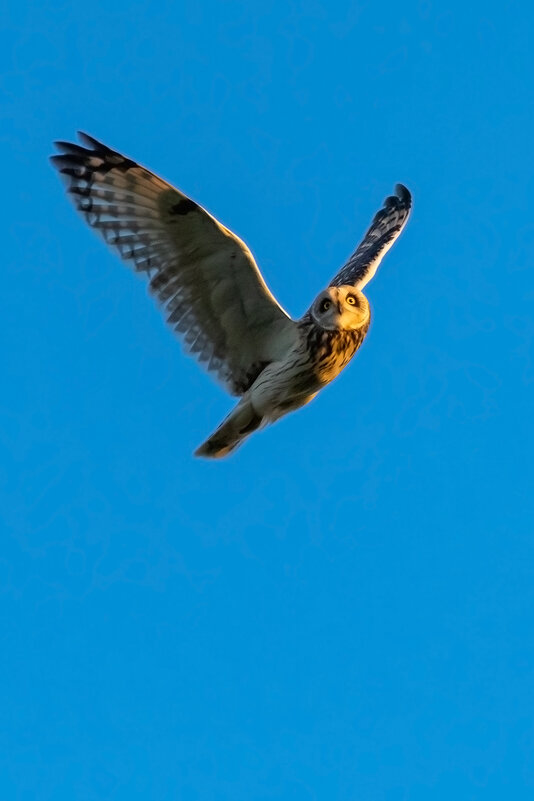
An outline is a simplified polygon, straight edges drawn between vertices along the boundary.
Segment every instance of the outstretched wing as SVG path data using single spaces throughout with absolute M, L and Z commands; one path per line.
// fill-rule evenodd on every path
M 247 389 L 266 364 L 282 355 L 296 338 L 296 326 L 269 291 L 247 246 L 235 235 L 195 202 L 143 167 L 85 134 L 79 133 L 83 146 L 64 142 L 56 142 L 60 154 L 51 157 L 51 161 L 65 180 L 69 196 L 88 223 L 137 271 L 146 272 L 150 278 L 150 289 L 164 308 L 168 321 L 183 341 L 185 348 L 219 378 L 231 393 L 239 395 Z
M 330 283 L 331 286 L 351 285 L 358 289 L 362 289 L 373 277 L 383 257 L 393 244 L 403 229 L 408 219 L 412 204 L 412 197 L 407 188 L 401 184 L 397 184 L 395 188 L 396 195 L 385 198 L 383 207 L 376 214 L 363 240 L 347 262 Z

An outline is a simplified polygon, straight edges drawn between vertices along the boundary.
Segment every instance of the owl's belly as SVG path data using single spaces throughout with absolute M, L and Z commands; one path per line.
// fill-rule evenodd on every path
M 286 360 L 269 364 L 258 377 L 248 392 L 249 397 L 256 412 L 265 419 L 272 421 L 308 403 L 323 387 L 334 379 L 348 363 L 356 351 L 359 343 L 351 337 L 328 333 L 326 337 L 322 331 L 320 340 L 313 348 L 307 339 L 288 356 Z
M 310 401 L 322 386 L 313 369 L 307 365 L 276 362 L 269 365 L 260 375 L 249 391 L 249 396 L 254 408 L 259 415 L 272 422 L 287 413 L 301 407 Z

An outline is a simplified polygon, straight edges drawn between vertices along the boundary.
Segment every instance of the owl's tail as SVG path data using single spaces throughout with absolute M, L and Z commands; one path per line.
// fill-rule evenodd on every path
M 249 399 L 244 397 L 209 438 L 195 451 L 194 455 L 209 458 L 222 458 L 236 449 L 250 434 L 261 426 L 263 421 L 262 416 L 258 415 Z

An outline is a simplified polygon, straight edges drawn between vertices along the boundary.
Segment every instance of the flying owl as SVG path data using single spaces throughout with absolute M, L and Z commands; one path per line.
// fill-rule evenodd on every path
M 247 245 L 197 203 L 142 166 L 82 132 L 78 135 L 83 145 L 57 141 L 59 153 L 50 159 L 65 181 L 69 197 L 90 226 L 137 271 L 148 273 L 150 290 L 162 306 L 168 321 L 190 353 L 222 382 L 228 391 L 241 399 L 213 434 L 194 453 L 204 457 L 223 457 L 236 449 L 251 433 L 306 404 L 346 366 L 361 345 L 370 325 L 370 306 L 361 290 L 374 275 L 380 262 L 406 224 L 411 208 L 411 194 L 399 183 L 374 218 L 361 244 L 325 289 L 321 291 L 303 317 L 293 321 L 271 294 Z

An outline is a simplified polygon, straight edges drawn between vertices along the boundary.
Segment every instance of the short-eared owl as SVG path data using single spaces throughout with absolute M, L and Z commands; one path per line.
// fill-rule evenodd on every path
M 241 399 L 217 430 L 198 449 L 195 454 L 208 457 L 223 457 L 232 451 L 253 431 L 306 404 L 347 365 L 362 343 L 370 323 L 370 305 L 361 290 L 373 276 L 381 260 L 405 226 L 411 207 L 411 194 L 398 183 L 395 195 L 387 198 L 355 252 L 299 320 L 291 319 L 270 293 L 247 245 L 194 201 L 140 165 L 81 132 L 82 145 L 56 142 L 60 153 L 51 157 L 54 165 L 65 180 L 69 196 L 88 223 L 137 271 L 148 273 L 150 289 L 162 306 L 168 321 L 180 337 L 186 349 L 218 377 L 230 393 Z

